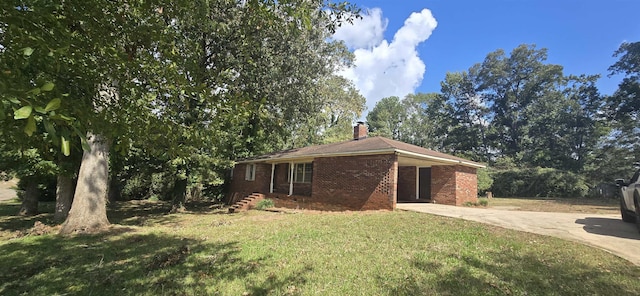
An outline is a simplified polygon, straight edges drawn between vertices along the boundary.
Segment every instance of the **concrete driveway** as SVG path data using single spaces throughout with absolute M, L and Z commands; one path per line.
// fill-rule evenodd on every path
M 425 203 L 398 203 L 396 208 L 401 209 L 469 220 L 516 230 L 551 236 L 576 241 L 603 249 L 630 261 L 636 265 L 640 265 L 640 234 L 634 224 L 622 222 L 620 215 L 606 215 L 575 213 L 559 213 L 516 211 L 450 206 Z

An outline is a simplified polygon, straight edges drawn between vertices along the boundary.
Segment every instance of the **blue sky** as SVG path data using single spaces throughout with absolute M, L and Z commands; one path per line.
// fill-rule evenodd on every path
M 334 37 L 344 40 L 356 55 L 356 66 L 340 73 L 352 80 L 366 98 L 369 111 L 381 97 L 395 95 L 403 98 L 407 93 L 424 92 L 437 92 L 446 72 L 462 71 L 483 60 L 487 54 L 498 49 L 503 49 L 508 53 L 520 44 L 534 44 L 539 48 L 548 48 L 548 63 L 563 65 L 565 74 L 602 74 L 597 86 L 602 94 L 611 94 L 617 87 L 620 77 L 607 78 L 607 68 L 617 60 L 611 56 L 623 41 L 640 41 L 640 0 L 581 1 L 575 0 L 499 0 L 469 1 L 435 0 L 430 1 L 352 0 L 351 2 L 369 12 L 362 20 L 352 26 L 346 26 L 338 31 Z

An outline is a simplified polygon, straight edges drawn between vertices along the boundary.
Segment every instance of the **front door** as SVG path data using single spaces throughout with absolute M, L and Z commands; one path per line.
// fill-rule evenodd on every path
M 431 199 L 431 168 L 419 168 L 419 198 L 422 199 Z

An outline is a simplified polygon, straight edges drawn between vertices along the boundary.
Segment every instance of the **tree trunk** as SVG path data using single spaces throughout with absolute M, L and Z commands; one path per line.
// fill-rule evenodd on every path
M 175 181 L 175 185 L 173 191 L 172 209 L 171 209 L 170 213 L 174 213 L 183 212 L 186 210 L 184 205 L 186 201 L 186 194 L 187 184 L 188 178 L 179 178 Z
M 38 184 L 32 179 L 25 180 L 27 183 L 24 197 L 22 201 L 21 207 L 19 213 L 20 216 L 32 216 L 38 214 L 38 201 L 39 197 Z
M 87 140 L 91 150 L 84 152 L 81 164 L 77 183 L 72 205 L 69 214 L 60 231 L 61 234 L 67 234 L 79 232 L 98 232 L 104 229 L 110 225 L 106 213 L 106 204 L 108 196 L 109 170 L 108 164 L 109 154 L 109 145 L 108 141 L 99 135 L 94 135 L 87 132 Z
M 74 191 L 72 178 L 64 175 L 58 175 L 57 179 L 56 196 L 56 203 L 54 216 L 54 220 L 56 223 L 60 223 L 66 220 L 73 200 L 73 195 Z

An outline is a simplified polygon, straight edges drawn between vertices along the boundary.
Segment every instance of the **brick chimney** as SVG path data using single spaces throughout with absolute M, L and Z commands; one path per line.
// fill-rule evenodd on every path
M 354 128 L 354 140 L 358 140 L 362 139 L 367 138 L 367 134 L 368 130 L 364 123 L 365 122 L 357 122 L 357 124 Z

